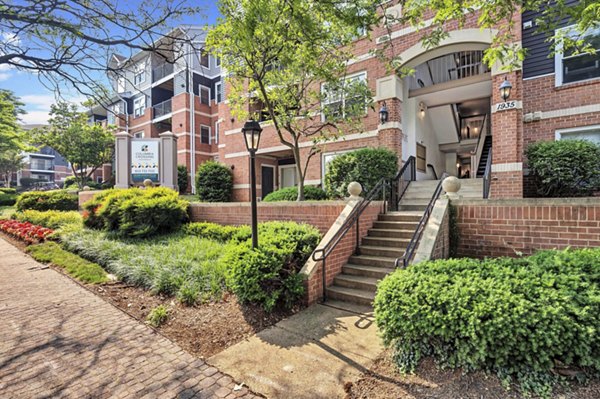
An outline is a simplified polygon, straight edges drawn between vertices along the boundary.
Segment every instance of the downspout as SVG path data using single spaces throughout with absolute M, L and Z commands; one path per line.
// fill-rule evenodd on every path
M 190 149 L 190 164 L 191 172 L 190 174 L 192 190 L 192 194 L 196 194 L 195 179 L 196 170 L 195 159 L 195 100 L 193 82 L 193 74 L 192 69 L 193 63 L 192 52 L 188 43 L 188 90 L 190 101 L 190 136 L 191 140 Z

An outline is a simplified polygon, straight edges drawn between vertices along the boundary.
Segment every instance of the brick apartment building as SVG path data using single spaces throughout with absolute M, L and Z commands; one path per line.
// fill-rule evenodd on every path
M 521 69 L 507 73 L 498 68 L 488 68 L 482 61 L 484 50 L 489 47 L 497 30 L 479 30 L 476 15 L 471 15 L 464 27 L 448 24 L 449 36 L 435 49 L 425 50 L 420 43 L 421 34 L 410 26 L 392 25 L 391 35 L 385 27 L 375 28 L 370 37 L 359 38 L 354 45 L 355 57 L 349 65 L 348 78 L 365 80 L 373 92 L 376 104 L 385 104 L 390 111 L 388 123 L 379 124 L 378 109 L 368 110 L 364 119 L 363 132 L 323 144 L 320 155 L 312 158 L 305 184 L 321 186 L 328 162 L 337 155 L 354 149 L 383 146 L 393 149 L 404 162 L 410 156 L 417 157 L 417 179 L 433 179 L 445 172 L 462 177 L 482 178 L 491 151 L 491 198 L 522 197 L 532 195 L 523 153 L 526 146 L 533 141 L 578 138 L 600 141 L 600 54 L 549 57 L 550 49 L 543 36 L 535 33 L 535 14 L 516 15 L 516 25 L 521 27 L 518 39 L 529 51 Z M 249 200 L 248 156 L 241 131 L 244 121 L 232 117 L 226 100 L 228 88 L 220 69 L 219 60 L 199 51 L 190 51 L 189 55 L 171 65 L 153 54 L 138 53 L 128 60 L 116 55 L 111 62 L 128 66 L 126 78 L 113 79 L 113 86 L 120 98 L 113 105 L 115 113 L 128 115 L 119 122 L 133 137 L 158 137 L 159 133 L 170 130 L 178 136 L 178 163 L 187 166 L 192 180 L 198 165 L 211 158 L 231 166 L 234 176 L 234 200 Z M 258 197 L 262 197 L 275 189 L 295 185 L 297 181 L 291 150 L 280 144 L 270 122 L 263 122 L 263 132 L 257 158 Z M 415 69 L 414 75 L 401 77 L 388 73 L 383 65 L 370 51 L 385 41 L 391 41 L 404 66 Z M 512 86 L 508 109 L 504 109 L 499 89 L 506 79 Z M 199 27 L 181 27 L 182 34 L 193 35 L 200 44 L 205 34 Z M 600 29 L 590 33 L 589 38 L 600 50 Z M 400 6 L 390 1 L 388 13 L 401 13 Z M 311 142 L 301 143 L 303 157 L 308 153 Z M 111 118 L 111 114 L 99 112 L 95 119 Z

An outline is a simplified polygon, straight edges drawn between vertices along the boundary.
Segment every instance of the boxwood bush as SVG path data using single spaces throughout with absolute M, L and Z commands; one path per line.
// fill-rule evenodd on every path
M 582 250 L 544 251 L 530 257 L 518 259 L 505 258 L 482 260 L 464 259 L 435 261 L 416 264 L 387 276 L 379 285 L 374 304 L 376 321 L 385 344 L 394 348 L 394 359 L 401 371 L 411 372 L 423 357 L 432 356 L 443 366 L 460 367 L 467 371 L 480 369 L 494 372 L 503 378 L 515 377 L 524 391 L 549 397 L 554 379 L 552 371 L 557 363 L 567 366 L 588 368 L 597 373 L 600 369 L 600 249 L 582 249 Z
M 549 197 L 586 196 L 600 189 L 600 145 L 584 140 L 560 140 L 556 141 L 542 141 L 534 143 L 528 146 L 526 152 L 529 168 L 535 179 L 537 191 L 540 196 Z
M 320 241 L 320 232 L 315 228 L 306 224 L 300 224 L 293 222 L 267 222 L 259 224 L 259 248 L 252 250 L 249 229 L 243 229 L 231 240 L 221 261 L 228 266 L 227 281 L 228 286 L 242 302 L 250 302 L 260 304 L 265 310 L 270 311 L 279 306 L 290 308 L 304 295 L 303 277 L 298 273 Z
M 203 163 L 198 169 L 196 177 L 196 193 L 201 201 L 210 202 L 230 202 L 232 197 L 233 189 L 233 175 L 231 169 L 227 166 L 218 162 L 210 160 Z
M 270 193 L 261 200 L 264 202 L 292 201 L 296 201 L 298 193 L 297 191 L 297 187 L 288 187 L 281 189 L 277 190 Z M 305 200 L 324 200 L 328 199 L 327 193 L 319 187 L 309 186 L 304 187 Z
M 15 188 L 0 188 L 0 193 L 15 195 L 17 194 L 17 192 Z
M 170 189 L 157 187 L 159 188 L 134 188 L 123 190 L 113 190 L 101 194 L 84 205 L 84 220 L 86 227 L 99 228 L 116 232 L 122 236 L 135 237 L 139 238 L 176 230 L 188 220 L 187 209 L 190 203 L 180 199 L 177 192 Z
M 359 182 L 363 189 L 363 194 L 365 194 L 373 188 L 381 178 L 391 178 L 397 173 L 398 169 L 397 155 L 392 151 L 386 148 L 365 148 L 337 156 L 328 165 L 327 171 L 325 175 L 325 190 L 331 198 L 342 198 L 348 196 L 347 187 L 350 182 L 355 181 Z
M 184 226 L 184 231 L 188 234 L 225 243 L 229 241 L 241 233 L 246 238 L 251 235 L 250 226 L 234 226 L 224 225 L 208 222 L 193 222 L 195 223 L 190 223 Z
M 178 165 L 177 168 L 177 173 L 178 189 L 180 193 L 184 193 L 187 191 L 188 185 L 188 176 L 187 167 L 184 165 Z
M 12 218 L 21 221 L 27 221 L 34 224 L 53 229 L 57 229 L 66 225 L 69 224 L 81 225 L 82 221 L 82 217 L 78 211 L 46 211 L 26 210 L 22 212 L 17 212 L 12 215 Z
M 30 210 L 45 211 L 51 210 L 64 211 L 78 210 L 78 195 L 75 193 L 70 193 L 64 190 L 53 190 L 51 191 L 27 192 L 20 195 L 16 203 L 16 207 L 18 211 Z
M 0 206 L 11 206 L 15 204 L 17 200 L 17 196 L 16 193 L 8 193 L 0 191 Z

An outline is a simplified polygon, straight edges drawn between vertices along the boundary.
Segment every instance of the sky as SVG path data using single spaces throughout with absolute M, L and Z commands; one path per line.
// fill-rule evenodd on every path
M 22 118 L 23 124 L 38 124 L 47 122 L 50 106 L 56 102 L 56 97 L 54 92 L 49 90 L 38 80 L 37 76 L 31 73 L 10 69 L 3 65 L 0 65 L 0 88 L 13 91 L 21 100 L 25 105 L 26 114 Z M 217 0 L 192 0 L 195 4 L 205 8 L 205 14 L 197 16 L 189 16 L 182 20 L 175 23 L 173 27 L 179 24 L 194 24 L 198 25 L 211 24 L 215 24 L 219 15 L 217 7 Z M 66 100 L 79 103 L 85 99 L 73 90 L 66 87 L 63 90 L 63 95 Z M 143 1 L 135 0 L 127 0 L 128 3 L 133 2 L 140 3 Z

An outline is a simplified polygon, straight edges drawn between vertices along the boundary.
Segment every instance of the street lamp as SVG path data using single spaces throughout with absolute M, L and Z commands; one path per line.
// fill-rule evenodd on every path
M 252 221 L 252 249 L 258 248 L 257 214 L 256 178 L 255 167 L 255 155 L 258 148 L 262 129 L 260 125 L 257 121 L 249 120 L 244 125 L 242 129 L 247 149 L 250 155 L 250 171 L 251 199 Z
M 380 119 L 380 123 L 383 124 L 387 123 L 388 121 L 389 116 L 389 112 L 385 102 L 383 102 L 379 112 Z
M 510 96 L 512 87 L 511 83 L 508 80 L 506 76 L 505 79 L 499 88 L 502 99 L 506 102 Z

